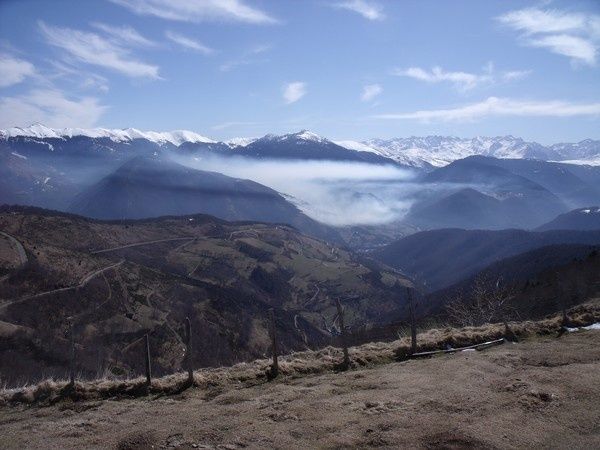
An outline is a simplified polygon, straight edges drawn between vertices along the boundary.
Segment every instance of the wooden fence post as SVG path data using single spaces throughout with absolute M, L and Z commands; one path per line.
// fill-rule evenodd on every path
M 505 337 L 506 339 L 511 342 L 518 342 L 518 338 L 515 333 L 514 333 L 510 327 L 506 318 L 503 318 L 503 324 L 505 328 L 505 333 L 504 331 Z
M 188 379 L 187 381 L 190 386 L 194 385 L 193 369 L 192 364 L 192 345 L 191 322 L 189 318 L 190 317 L 186 317 L 186 354 L 185 359 L 186 367 L 188 374 Z
M 69 317 L 69 324 L 70 346 L 70 365 L 69 382 L 69 386 L 73 388 L 75 381 L 75 347 L 74 332 L 73 319 Z
M 411 329 L 411 348 L 410 353 L 412 354 L 416 353 L 417 347 L 417 332 L 415 310 L 415 306 L 411 290 L 408 286 L 406 289 L 409 303 L 409 310 Z
M 270 330 L 272 345 L 272 360 L 271 371 L 270 376 L 273 378 L 277 377 L 279 373 L 278 360 L 278 346 L 276 328 L 275 317 L 273 307 L 269 311 Z
M 149 337 L 147 333 L 145 336 L 145 360 L 146 382 L 146 386 L 149 387 L 151 386 L 151 369 L 150 350 Z
M 336 298 L 336 306 L 337 308 L 339 325 L 344 358 L 342 363 L 341 368 L 345 370 L 350 366 L 350 361 L 348 349 L 346 336 L 346 332 L 344 318 L 344 311 L 340 300 Z
M 568 327 L 570 323 L 569 316 L 568 318 L 566 303 L 564 299 L 562 302 L 562 324 L 561 322 L 562 327 Z

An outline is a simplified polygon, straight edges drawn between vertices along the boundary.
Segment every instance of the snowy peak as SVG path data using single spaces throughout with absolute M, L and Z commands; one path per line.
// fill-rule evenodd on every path
M 328 142 L 328 140 L 308 130 L 303 130 L 299 132 L 294 134 L 288 135 L 287 136 L 296 138 L 296 139 L 308 141 L 319 142 Z
M 544 146 L 535 142 L 527 142 L 522 139 L 508 135 L 509 136 L 464 138 L 440 136 L 415 137 L 386 139 L 373 139 L 361 142 L 351 141 L 338 141 L 337 144 L 349 149 L 360 151 L 370 151 L 384 157 L 392 159 L 399 163 L 419 167 L 425 167 L 429 165 L 436 167 L 441 167 L 457 160 L 476 155 L 488 156 L 503 159 L 535 159 L 551 161 L 582 160 L 589 160 L 600 157 L 600 141 L 586 140 L 576 144 L 557 144 L 550 146 Z
M 93 139 L 106 138 L 116 142 L 126 142 L 138 139 L 144 139 L 159 144 L 169 143 L 178 146 L 185 142 L 198 143 L 214 143 L 217 142 L 194 132 L 183 130 L 177 130 L 169 132 L 141 131 L 135 128 L 119 129 L 93 128 L 94 129 L 71 128 L 50 128 L 38 123 L 25 128 L 15 127 L 4 130 L 0 130 L 0 138 L 7 139 L 13 137 L 28 137 L 42 139 L 47 138 L 64 139 L 79 136 L 89 137 Z
M 302 143 L 306 142 L 319 143 L 331 143 L 331 141 L 308 130 L 302 130 L 298 132 L 280 135 L 268 134 L 259 139 L 255 140 L 256 141 L 281 142 L 291 142 Z
M 600 214 L 600 207 L 591 207 L 589 208 L 584 208 L 577 210 L 576 211 L 581 214 Z
M 236 138 L 233 138 L 226 141 L 224 143 L 231 148 L 241 147 L 245 147 L 257 140 L 259 138 L 249 138 L 240 137 Z

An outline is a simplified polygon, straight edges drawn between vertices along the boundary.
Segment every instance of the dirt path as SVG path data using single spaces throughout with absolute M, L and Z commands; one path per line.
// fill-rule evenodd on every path
M 0 231 L 0 235 L 4 237 L 8 240 L 10 247 L 16 252 L 19 259 L 19 262 L 16 268 L 22 267 L 28 262 L 28 258 L 24 248 L 22 244 L 18 240 L 12 236 L 4 232 Z M 2 282 L 10 277 L 10 273 L 1 277 L 0 278 L 0 282 Z
M 17 253 L 19 258 L 19 265 L 23 265 L 28 262 L 28 258 L 25 251 L 23 246 L 17 239 L 10 235 L 4 232 L 0 231 L 0 234 L 8 239 L 11 245 Z
M 93 279 L 97 276 L 107 271 L 117 267 L 123 264 L 126 260 L 121 260 L 121 261 L 99 269 L 92 272 L 83 277 L 78 285 L 61 288 L 52 290 L 13 300 L 0 305 L 0 310 L 1 310 L 14 304 L 19 303 L 33 299 L 43 297 L 49 295 L 73 290 L 84 287 Z
M 178 238 L 173 238 L 156 240 L 140 242 L 104 249 L 89 252 L 92 254 L 99 254 L 118 250 L 122 249 L 154 244 L 159 243 L 175 241 L 189 240 L 189 241 L 198 239 L 195 237 L 182 237 Z
M 279 448 L 283 449 L 330 448 L 420 448 L 424 449 L 501 448 L 600 448 L 600 331 L 588 331 L 566 335 L 559 339 L 551 337 L 497 347 L 481 352 L 466 352 L 424 360 L 415 360 L 342 373 L 287 379 L 251 387 L 228 389 L 193 389 L 174 397 L 64 404 L 46 408 L 18 407 L 0 409 L 0 447 L 8 449 L 27 448 L 53 449 L 96 448 L 142 449 L 149 448 Z

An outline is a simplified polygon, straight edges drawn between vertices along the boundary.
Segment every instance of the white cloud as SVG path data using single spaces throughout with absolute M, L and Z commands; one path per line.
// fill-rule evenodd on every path
M 369 20 L 382 20 L 386 17 L 383 12 L 383 8 L 379 5 L 373 2 L 370 2 L 366 0 L 349 0 L 347 1 L 339 2 L 332 5 L 337 8 L 349 10 L 357 13 Z
M 291 104 L 299 100 L 306 95 L 307 91 L 307 86 L 305 82 L 296 81 L 285 84 L 283 88 L 283 97 L 286 104 Z
M 594 65 L 596 61 L 597 47 L 591 41 L 572 35 L 561 34 L 559 35 L 550 35 L 530 40 L 528 44 L 534 47 L 547 48 L 552 52 L 561 55 L 567 56 L 575 60 L 580 60 L 590 65 Z
M 170 40 L 180 46 L 186 49 L 190 49 L 206 55 L 213 53 L 215 51 L 211 48 L 206 46 L 200 42 L 191 38 L 185 36 L 171 31 L 166 31 L 165 36 Z
M 228 61 L 220 65 L 219 68 L 220 71 L 227 72 L 237 68 L 241 66 L 253 64 L 267 61 L 267 58 L 259 58 L 256 56 L 266 53 L 273 47 L 269 44 L 260 44 L 262 45 L 257 45 L 251 48 L 243 54 L 240 58 Z
M 489 74 L 478 75 L 461 71 L 453 72 L 449 72 L 445 71 L 441 68 L 436 66 L 430 71 L 417 67 L 411 67 L 407 69 L 397 69 L 393 72 L 395 75 L 408 77 L 429 83 L 450 82 L 456 87 L 462 90 L 466 90 L 471 89 L 484 82 L 488 82 L 492 79 Z
M 105 77 L 71 66 L 60 61 L 53 60 L 49 62 L 53 70 L 46 73 L 46 81 L 50 81 L 57 78 L 66 79 L 72 84 L 78 83 L 81 88 L 86 89 L 95 89 L 104 92 L 109 92 L 109 82 Z
M 156 79 L 160 79 L 157 66 L 149 64 L 136 60 L 129 50 L 96 34 L 72 29 L 49 26 L 40 21 L 39 26 L 48 43 L 64 50 L 72 57 L 82 62 L 106 68 L 131 77 L 142 77 Z
M 0 127 L 5 128 L 13 126 L 27 126 L 35 122 L 39 122 L 51 127 L 93 127 L 107 108 L 106 106 L 99 104 L 98 98 L 86 97 L 75 99 L 66 97 L 63 92 L 55 89 L 37 89 L 20 96 L 0 98 Z
M 35 68 L 30 62 L 7 54 L 0 54 L 0 87 L 6 87 L 20 83 L 26 78 L 35 74 Z
M 530 75 L 532 71 L 530 70 L 516 70 L 514 71 L 508 71 L 504 72 L 501 76 L 503 81 L 509 81 L 518 80 L 526 77 Z
M 372 100 L 383 92 L 383 88 L 378 84 L 371 84 L 363 87 L 363 90 L 361 96 L 361 100 L 365 102 L 368 102 Z
M 136 30 L 127 26 L 118 27 L 102 23 L 92 23 L 91 25 L 107 34 L 112 38 L 119 43 L 130 46 L 151 47 L 158 47 L 157 43 L 144 37 Z
M 511 11 L 496 18 L 499 22 L 522 33 L 521 39 L 525 45 L 541 48 L 545 48 L 554 53 L 569 57 L 572 62 L 578 62 L 590 65 L 595 65 L 600 43 L 600 15 L 566 12 L 558 10 L 543 10 L 536 8 L 526 8 L 519 10 Z
M 114 3 L 123 6 L 140 15 L 149 15 L 159 17 L 163 19 L 190 22 L 215 21 L 222 20 L 261 24 L 277 23 L 277 20 L 265 12 L 247 5 L 241 0 L 109 0 Z
M 529 34 L 542 33 L 556 33 L 578 31 L 585 27 L 587 20 L 585 15 L 578 13 L 567 13 L 555 10 L 541 10 L 537 8 L 526 8 L 519 10 L 511 11 L 498 17 L 497 20 L 515 29 Z
M 386 114 L 374 116 L 379 119 L 401 119 L 427 121 L 470 121 L 492 116 L 564 117 L 579 116 L 595 116 L 600 115 L 600 103 L 574 103 L 562 101 L 539 101 L 517 100 L 505 98 L 490 97 L 483 101 L 455 108 L 432 110 L 422 110 L 413 112 L 394 114 Z
M 394 75 L 408 77 L 418 80 L 430 83 L 450 82 L 455 88 L 461 91 L 465 91 L 473 89 L 482 85 L 489 85 L 501 82 L 506 82 L 520 79 L 530 74 L 530 71 L 510 71 L 495 73 L 494 65 L 490 62 L 485 67 L 482 73 L 478 74 L 460 71 L 446 71 L 438 66 L 432 68 L 431 71 L 418 67 L 412 67 L 405 69 L 396 69 L 392 72 Z

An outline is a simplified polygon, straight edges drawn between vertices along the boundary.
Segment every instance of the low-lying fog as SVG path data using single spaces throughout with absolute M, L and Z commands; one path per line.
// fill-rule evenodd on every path
M 178 158 L 176 162 L 201 170 L 215 171 L 233 177 L 253 180 L 276 190 L 284 195 L 305 213 L 314 219 L 335 226 L 363 224 L 373 225 L 387 223 L 400 219 L 405 215 L 414 200 L 415 191 L 419 188 L 411 182 L 417 174 L 392 166 L 381 166 L 373 164 L 315 160 L 305 161 L 267 160 L 260 161 L 243 158 L 193 158 Z

